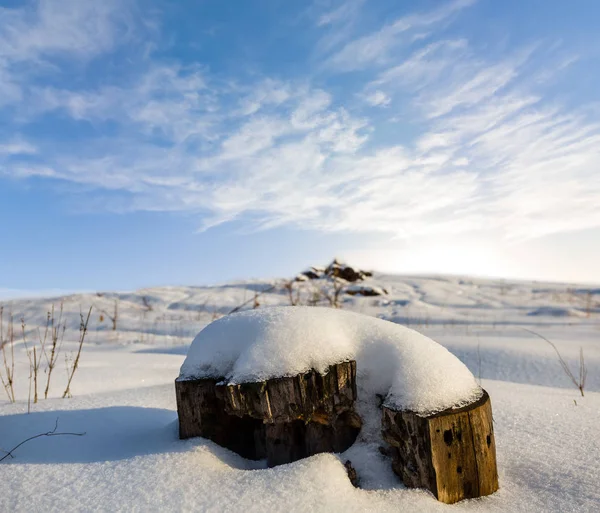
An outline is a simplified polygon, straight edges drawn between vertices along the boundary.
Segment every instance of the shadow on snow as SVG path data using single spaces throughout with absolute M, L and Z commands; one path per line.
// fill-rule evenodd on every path
M 64 436 L 42 437 L 29 441 L 14 451 L 14 458 L 7 458 L 0 465 L 15 463 L 24 464 L 87 463 L 123 460 L 145 455 L 184 452 L 202 447 L 229 466 L 239 469 L 257 468 L 262 463 L 248 461 L 206 439 L 198 438 L 183 441 L 178 439 L 177 426 L 177 414 L 173 410 L 127 406 L 115 406 L 92 409 L 49 411 L 0 416 L 0 432 L 1 450 L 8 451 L 27 438 L 53 430 L 58 417 L 58 432 L 86 432 L 85 436 Z

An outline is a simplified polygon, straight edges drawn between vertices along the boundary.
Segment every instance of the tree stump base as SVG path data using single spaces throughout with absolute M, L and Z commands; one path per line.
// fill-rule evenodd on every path
M 449 409 L 427 416 L 423 416 L 410 411 L 395 411 L 384 406 L 382 417 L 383 439 L 392 446 L 392 466 L 394 471 L 402 480 L 407 487 L 418 487 L 430 489 L 438 500 L 447 503 L 452 503 L 468 498 L 473 498 L 491 494 L 498 489 L 498 480 L 491 403 L 489 396 L 484 390 L 482 398 L 466 407 Z
M 353 444 L 362 426 L 362 420 L 354 409 L 357 396 L 355 361 L 331 365 L 323 375 L 314 370 L 295 376 L 241 384 L 227 384 L 223 378 L 180 379 L 175 380 L 179 423 L 179 434 L 182 439 L 198 436 L 204 437 L 249 459 L 266 459 L 269 467 L 295 461 L 322 452 L 343 452 Z M 488 393 L 484 391 L 479 401 L 460 408 L 453 408 L 429 415 L 423 415 L 410 411 L 396 411 L 384 405 L 382 413 L 382 436 L 391 447 L 392 467 L 407 487 L 428 488 L 440 502 L 450 503 L 491 494 L 498 489 L 498 480 L 491 403 Z M 359 479 L 354 471 L 354 484 Z
M 322 452 L 342 452 L 353 444 L 360 431 L 362 421 L 353 408 L 357 397 L 356 384 L 356 362 L 350 361 L 330 366 L 324 375 L 314 370 L 292 377 L 277 378 L 259 382 L 236 384 L 226 384 L 223 379 L 180 379 L 175 380 L 179 423 L 179 434 L 182 439 L 197 436 L 205 437 L 249 459 L 266 459 L 269 466 L 284 464 Z

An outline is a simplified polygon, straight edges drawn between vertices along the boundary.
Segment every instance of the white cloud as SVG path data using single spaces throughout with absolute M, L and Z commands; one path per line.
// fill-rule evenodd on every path
M 0 8 L 0 57 L 11 62 L 37 61 L 46 56 L 61 54 L 69 54 L 83 58 L 90 58 L 111 49 L 119 38 L 126 37 L 129 29 L 127 11 L 128 0 L 104 0 L 100 2 L 91 0 L 38 0 L 28 2 L 23 8 Z
M 37 148 L 32 144 L 26 141 L 21 138 L 13 138 L 3 143 L 0 141 L 0 155 L 4 156 L 21 155 L 29 155 L 37 153 Z
M 364 95 L 364 99 L 369 105 L 374 106 L 380 106 L 384 107 L 390 104 L 391 100 L 390 96 L 380 90 L 376 90 L 372 92 Z
M 359 14 L 361 8 L 365 2 L 365 0 L 345 0 L 335 7 L 320 14 L 317 21 L 317 26 L 323 26 L 349 22 L 354 20 Z
M 373 32 L 348 42 L 328 59 L 327 65 L 341 71 L 350 71 L 387 63 L 392 59 L 391 52 L 402 44 L 408 44 L 414 41 L 416 37 L 423 38 L 423 30 L 447 21 L 459 11 L 475 3 L 476 0 L 454 0 L 443 5 L 435 10 L 428 12 L 403 16 Z
M 379 232 L 402 237 L 446 236 L 479 230 L 494 231 L 514 239 L 600 226 L 600 127 L 581 113 L 568 113 L 536 91 L 538 70 L 529 78 L 535 56 L 528 48 L 492 62 L 481 57 L 464 39 L 412 42 L 416 47 L 408 57 L 389 53 L 403 32 L 428 30 L 445 21 L 471 2 L 452 2 L 431 13 L 403 17 L 367 37 L 367 47 L 353 61 L 342 59 L 359 40 L 350 43 L 334 57 L 352 66 L 366 65 L 369 56 L 385 66 L 374 79 L 342 98 L 335 97 L 338 89 L 312 86 L 305 80 L 259 77 L 243 86 L 210 73 L 205 67 L 149 61 L 135 76 L 93 88 L 30 87 L 36 94 L 20 104 L 33 123 L 38 115 L 62 114 L 78 122 L 86 122 L 100 134 L 81 144 L 52 145 L 43 140 L 10 139 L 0 146 L 2 173 L 23 178 L 38 176 L 81 184 L 93 190 L 96 203 L 118 210 L 178 211 L 198 214 L 203 228 L 245 217 L 261 229 L 290 224 L 321 231 Z M 377 113 L 363 105 L 388 106 L 387 113 L 398 114 L 415 134 L 414 140 L 379 139 Z M 20 43 L 18 55 L 46 55 L 33 44 Z M 327 24 L 344 23 L 346 14 L 331 12 Z M 18 157 L 35 152 L 34 162 L 20 162 Z M 108 51 L 107 41 L 86 54 Z M 67 51 L 69 44 L 53 42 L 51 48 Z M 101 131 L 109 123 L 114 135 Z M 112 25 L 101 33 L 115 34 Z
M 294 92 L 289 89 L 289 85 L 280 81 L 269 79 L 265 79 L 262 83 L 256 84 L 248 94 L 243 96 L 239 101 L 240 107 L 237 113 L 241 115 L 251 115 L 257 112 L 265 106 L 280 105 L 294 95 Z

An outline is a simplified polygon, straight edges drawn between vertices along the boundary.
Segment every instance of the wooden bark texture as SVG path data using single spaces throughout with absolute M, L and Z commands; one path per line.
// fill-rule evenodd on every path
M 261 459 L 266 458 L 269 466 L 287 463 L 321 452 L 341 452 L 350 447 L 357 437 L 362 423 L 360 418 L 354 411 L 354 404 L 357 398 L 356 383 L 356 363 L 351 361 L 332 365 L 324 375 L 314 370 L 296 376 L 279 378 L 258 382 L 235 384 L 225 384 L 222 379 L 208 379 L 176 380 L 176 389 L 180 438 L 199 436 L 205 437 L 250 459 Z
M 277 378 L 259 382 L 228 384 L 222 378 L 176 379 L 176 389 L 180 438 L 203 436 L 249 459 L 266 459 L 269 466 L 284 464 L 322 452 L 343 452 L 353 444 L 363 423 L 354 407 L 357 399 L 356 362 L 350 361 L 332 365 L 322 374 L 314 370 L 294 376 Z M 485 390 L 481 399 L 465 407 L 448 409 L 431 415 L 423 415 L 410 411 L 396 411 L 386 406 L 382 408 L 382 436 L 391 447 L 393 470 L 408 487 L 428 488 L 442 502 L 449 503 L 490 494 L 498 490 L 498 482 L 491 402 Z
M 488 495 L 498 490 L 498 482 L 491 402 L 488 394 L 484 391 L 482 398 L 474 403 L 462 408 L 454 408 L 427 416 L 423 416 L 411 411 L 396 411 L 384 406 L 382 417 L 382 436 L 392 447 L 392 464 L 394 472 L 399 475 L 406 486 L 428 488 L 441 502 L 452 503 L 465 499 Z

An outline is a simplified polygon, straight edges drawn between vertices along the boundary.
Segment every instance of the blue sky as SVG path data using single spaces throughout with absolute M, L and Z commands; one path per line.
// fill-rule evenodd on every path
M 437 1 L 257 1 L 0 0 L 0 289 L 13 291 L 127 289 L 150 285 L 211 283 L 238 278 L 284 276 L 337 255 L 364 266 L 392 272 L 459 273 L 508 277 L 600 282 L 600 88 L 600 37 L 597 32 L 600 4 L 594 0 L 564 1 L 471 0 Z

